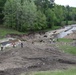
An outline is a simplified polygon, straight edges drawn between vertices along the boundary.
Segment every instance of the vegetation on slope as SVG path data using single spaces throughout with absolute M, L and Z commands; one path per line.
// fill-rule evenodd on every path
M 57 71 L 59 70 L 53 71 L 46 71 L 38 72 L 34 72 L 23 74 L 20 75 L 76 75 L 76 69 L 71 69 L 69 70 L 61 70 Z
M 57 43 L 58 48 L 63 51 L 67 53 L 69 53 L 75 55 L 76 55 L 76 46 L 73 46 L 73 44 L 75 44 L 74 40 L 69 39 L 65 39 L 63 38 L 58 40 L 60 41 Z
M 12 29 L 1 27 L 0 28 L 0 38 L 1 38 L 7 35 L 8 34 L 24 34 L 22 33 Z

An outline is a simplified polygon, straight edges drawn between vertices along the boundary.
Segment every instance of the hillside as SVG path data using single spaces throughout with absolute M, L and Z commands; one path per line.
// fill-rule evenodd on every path
M 0 38 L 2 38 L 9 34 L 24 34 L 22 33 L 17 31 L 10 28 L 7 28 L 0 26 Z
M 29 34 L 31 35 L 27 35 L 27 40 L 25 37 L 26 41 L 23 42 L 24 46 L 25 47 L 21 48 L 20 45 L 15 48 L 8 48 L 3 50 L 5 51 L 0 51 L 0 74 L 7 75 L 21 75 L 22 73 L 34 71 L 43 71 L 52 70 L 61 69 L 59 70 L 63 69 L 61 70 L 65 69 L 63 70 L 68 69 L 74 67 L 76 67 L 76 56 L 70 53 L 71 54 L 67 53 L 69 52 L 65 53 L 66 52 L 61 50 L 63 49 L 64 50 L 64 48 L 61 47 L 62 43 L 65 47 L 65 42 L 67 41 L 67 45 L 70 45 L 68 44 L 73 42 L 74 41 L 69 41 L 65 40 L 62 41 L 61 38 L 58 42 L 54 42 L 50 43 L 49 39 L 46 37 L 42 37 L 43 36 L 45 35 L 43 34 L 42 33 L 40 38 L 39 36 L 39 40 L 38 38 L 38 34 L 36 35 Z

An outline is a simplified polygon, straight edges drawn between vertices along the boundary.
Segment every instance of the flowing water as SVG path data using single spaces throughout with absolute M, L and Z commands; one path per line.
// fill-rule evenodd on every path
M 70 25 L 72 26 L 65 27 L 65 30 L 58 34 L 58 38 L 62 38 L 71 33 L 73 33 L 73 30 L 76 30 L 76 25 Z

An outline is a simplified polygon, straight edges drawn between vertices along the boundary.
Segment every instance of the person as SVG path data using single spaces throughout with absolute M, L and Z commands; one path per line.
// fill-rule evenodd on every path
M 21 42 L 21 48 L 23 48 L 23 42 Z
M 13 44 L 13 48 L 15 48 L 15 43 L 13 41 L 12 46 Z
M 51 43 L 51 40 L 48 41 Z
M 1 43 L 1 51 L 3 51 L 3 45 Z
M 55 43 L 55 39 L 51 40 L 54 42 L 52 43 Z
M 32 41 L 32 44 L 34 44 L 34 41 Z

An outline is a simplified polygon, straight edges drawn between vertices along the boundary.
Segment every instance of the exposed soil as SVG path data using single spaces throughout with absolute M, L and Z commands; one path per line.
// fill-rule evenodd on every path
M 65 52 L 62 52 L 59 50 L 53 45 L 55 42 L 51 43 L 49 42 L 50 38 L 47 38 L 47 35 L 45 38 L 45 34 L 43 35 L 38 35 L 40 37 L 34 38 L 34 37 L 38 36 L 36 35 L 37 36 L 32 36 L 33 39 L 30 39 L 32 38 L 27 39 L 27 41 L 23 42 L 24 46 L 25 47 L 21 48 L 20 45 L 18 47 L 14 48 L 7 49 L 3 51 L 0 51 L 0 75 L 19 75 L 24 72 L 35 71 L 44 71 L 48 70 L 63 69 L 67 69 L 73 66 L 76 66 L 76 56 L 64 53 Z M 30 37 L 30 35 L 28 36 Z

